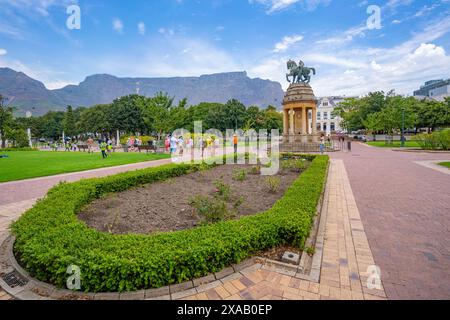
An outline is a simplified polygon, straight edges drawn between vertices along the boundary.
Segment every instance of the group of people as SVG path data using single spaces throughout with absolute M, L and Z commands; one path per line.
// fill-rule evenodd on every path
M 197 138 L 195 139 L 190 136 L 186 138 L 182 136 L 168 135 L 165 140 L 165 148 L 166 152 L 170 152 L 170 154 L 182 156 L 186 152 L 184 151 L 194 153 L 195 149 L 201 150 L 201 154 L 203 158 L 205 151 L 211 156 L 215 156 L 217 150 L 220 144 L 220 140 L 211 136 L 207 136 L 206 138 Z
M 142 140 L 137 137 L 131 136 L 133 137 L 128 138 L 126 143 L 130 151 L 134 151 L 138 149 L 139 146 L 142 146 Z

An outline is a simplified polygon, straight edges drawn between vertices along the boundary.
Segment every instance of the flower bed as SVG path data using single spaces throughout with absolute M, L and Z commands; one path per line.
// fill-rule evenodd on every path
M 315 156 L 311 165 L 289 188 L 281 199 L 277 201 L 273 207 L 262 213 L 237 220 L 227 221 L 188 230 L 148 235 L 114 235 L 100 232 L 89 228 L 77 218 L 76 214 L 91 201 L 108 193 L 123 191 L 139 185 L 160 181 L 173 177 L 204 169 L 207 165 L 170 165 L 119 174 L 114 176 L 61 184 L 50 190 L 46 198 L 40 201 L 13 224 L 12 230 L 16 237 L 15 253 L 23 265 L 31 275 L 42 281 L 52 283 L 60 287 L 65 286 L 68 275 L 65 270 L 72 264 L 81 268 L 81 284 L 84 291 L 102 292 L 109 291 L 129 291 L 159 287 L 200 277 L 212 272 L 216 272 L 232 264 L 240 261 L 258 251 L 284 244 L 291 244 L 301 247 L 308 236 L 325 181 L 328 162 L 328 156 Z

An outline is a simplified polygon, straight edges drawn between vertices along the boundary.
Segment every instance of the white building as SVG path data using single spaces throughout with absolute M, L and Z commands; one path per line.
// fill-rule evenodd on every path
M 334 111 L 338 104 L 343 101 L 347 97 L 325 97 L 321 98 L 318 98 L 317 113 L 317 132 L 322 132 L 327 134 L 331 134 L 331 133 L 343 131 L 341 127 L 341 123 L 342 119 L 339 117 L 334 115 Z
M 419 90 L 414 91 L 414 96 L 419 99 L 427 98 L 439 101 L 444 101 L 445 97 L 450 97 L 450 79 L 445 80 L 441 79 L 437 80 L 432 80 L 425 82 L 425 85 L 421 86 Z

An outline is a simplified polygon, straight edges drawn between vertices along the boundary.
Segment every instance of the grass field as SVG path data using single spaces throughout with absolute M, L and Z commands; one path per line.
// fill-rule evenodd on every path
M 386 144 L 386 142 L 384 141 L 374 141 L 370 142 L 367 142 L 368 145 L 374 146 L 376 147 L 397 148 L 401 147 L 401 142 L 399 141 L 394 141 L 393 144 Z M 420 148 L 420 145 L 415 141 L 406 141 L 405 143 L 405 147 L 412 148 Z
M 99 153 L 90 154 L 81 152 L 41 152 L 37 151 L 31 152 L 2 152 L 0 149 L 0 155 L 7 154 L 8 158 L 0 159 L 0 182 L 5 182 L 40 177 L 49 176 L 58 174 L 82 171 L 101 168 L 121 165 L 148 161 L 169 158 L 169 155 L 161 154 L 131 153 L 114 153 L 106 159 L 102 159 L 101 154 Z
M 439 165 L 446 167 L 450 169 L 450 162 L 441 162 L 443 163 L 439 163 Z

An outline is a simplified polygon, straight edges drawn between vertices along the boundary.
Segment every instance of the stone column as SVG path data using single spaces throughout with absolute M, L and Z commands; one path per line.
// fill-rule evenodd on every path
M 290 127 L 289 134 L 291 135 L 295 135 L 295 124 L 294 120 L 295 112 L 293 108 L 291 108 L 289 112 L 290 112 Z
M 284 109 L 283 110 L 283 135 L 287 135 L 289 132 L 289 130 L 288 125 L 289 127 L 288 120 L 288 111 Z
M 312 134 L 317 134 L 317 110 L 318 109 L 314 108 L 312 110 Z
M 302 128 L 301 132 L 306 135 L 308 134 L 307 121 L 307 111 L 305 106 L 303 107 L 302 108 Z

